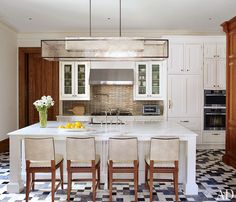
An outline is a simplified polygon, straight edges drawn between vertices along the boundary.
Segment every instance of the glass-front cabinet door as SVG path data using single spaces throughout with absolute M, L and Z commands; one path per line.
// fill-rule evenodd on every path
M 136 84 L 137 82 L 136 89 L 136 93 L 137 97 L 144 98 L 147 96 L 147 64 L 145 63 L 137 63 L 136 66 Z
M 163 99 L 162 95 L 163 81 L 162 82 L 163 73 L 162 62 L 138 62 L 136 63 L 135 80 L 135 90 L 134 99 L 137 100 L 159 100 Z
M 139 64 L 138 67 L 138 92 L 141 96 L 142 95 L 146 94 L 147 88 L 146 90 L 147 84 L 147 71 L 146 64 Z
M 68 98 L 74 95 L 74 62 L 61 62 L 61 66 L 60 64 L 61 70 L 61 77 L 60 81 L 61 85 L 60 84 L 61 88 L 60 90 L 61 92 L 61 97 Z
M 76 62 L 75 65 L 75 72 L 76 76 L 75 85 L 76 87 L 75 92 L 76 96 L 80 98 L 81 99 L 85 99 L 85 100 L 90 98 L 90 94 L 89 77 L 89 63 L 85 62 Z
M 89 74 L 90 69 L 89 64 L 90 63 L 84 62 L 73 62 L 67 61 L 69 62 L 62 61 L 64 62 L 60 62 L 60 69 L 61 67 L 60 74 L 60 100 L 89 100 L 90 98 Z
M 150 90 L 149 88 L 150 92 L 149 92 L 151 96 L 152 97 L 156 97 L 161 95 L 161 80 L 162 72 L 161 72 L 162 70 L 161 63 L 150 63 Z

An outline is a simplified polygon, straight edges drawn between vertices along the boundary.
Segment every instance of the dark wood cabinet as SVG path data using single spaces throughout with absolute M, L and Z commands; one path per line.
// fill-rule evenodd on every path
M 236 16 L 230 20 L 223 23 L 222 26 L 227 38 L 226 41 L 227 45 L 227 49 L 226 64 L 227 69 L 226 72 L 227 75 L 226 80 L 226 87 L 227 91 L 226 106 L 227 110 L 226 117 L 226 152 L 224 156 L 223 157 L 223 161 L 227 164 L 232 166 L 236 169 Z
M 41 48 L 19 48 L 19 127 L 21 128 L 39 121 L 39 115 L 33 104 L 34 101 L 41 98 L 41 96 L 46 95 L 51 95 L 55 102 L 55 105 L 48 110 L 48 120 L 56 120 L 56 117 L 59 113 L 59 61 L 48 61 L 41 58 Z

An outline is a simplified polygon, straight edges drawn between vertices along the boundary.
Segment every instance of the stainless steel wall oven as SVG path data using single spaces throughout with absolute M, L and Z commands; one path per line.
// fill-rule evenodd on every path
M 204 93 L 204 106 L 207 107 L 225 107 L 226 105 L 226 91 L 224 90 L 205 90 Z
M 204 130 L 225 130 L 226 124 L 226 91 L 224 90 L 205 90 L 204 93 Z
M 225 130 L 226 122 L 226 109 L 220 108 L 205 108 L 204 111 L 204 130 Z

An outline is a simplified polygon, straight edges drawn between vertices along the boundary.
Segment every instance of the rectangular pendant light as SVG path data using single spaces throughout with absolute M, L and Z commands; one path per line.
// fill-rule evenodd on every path
M 141 38 L 123 37 L 70 37 L 63 40 L 42 40 L 41 45 L 42 57 L 49 60 L 63 60 L 67 59 L 88 60 L 100 60 L 107 59 L 105 60 L 121 59 L 132 60 L 141 59 L 154 59 L 152 60 L 168 58 L 168 40 L 166 39 Z

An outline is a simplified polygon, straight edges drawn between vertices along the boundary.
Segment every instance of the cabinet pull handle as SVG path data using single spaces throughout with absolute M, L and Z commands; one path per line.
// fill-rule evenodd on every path
M 215 133 L 214 133 L 211 135 L 218 136 L 221 134 Z
M 182 73 L 184 70 L 185 69 L 181 69 Z
M 171 100 L 169 100 L 168 108 L 171 109 Z
M 185 123 L 189 123 L 189 121 L 187 120 L 180 120 L 180 122 Z
M 219 85 L 216 86 L 219 87 Z

